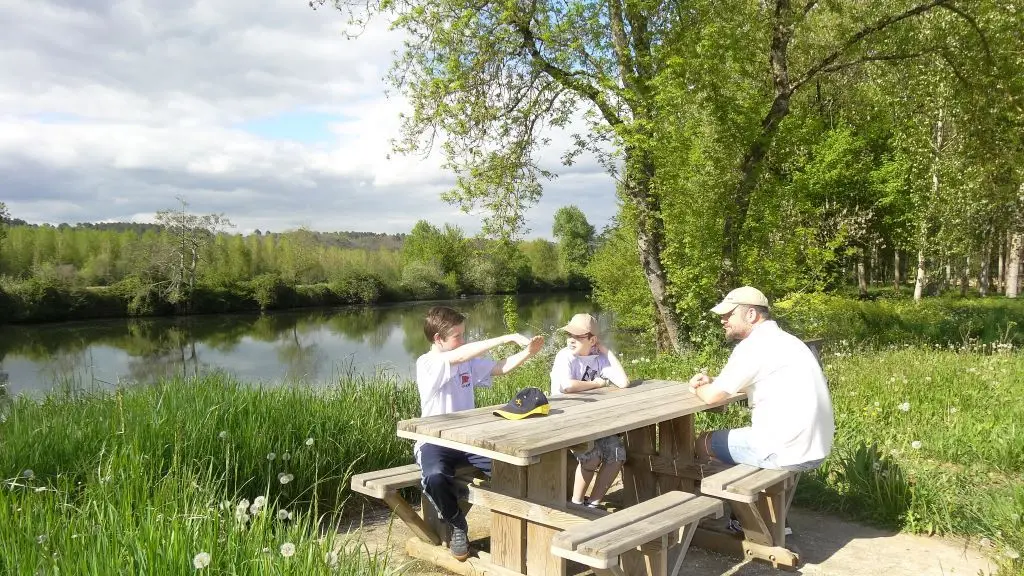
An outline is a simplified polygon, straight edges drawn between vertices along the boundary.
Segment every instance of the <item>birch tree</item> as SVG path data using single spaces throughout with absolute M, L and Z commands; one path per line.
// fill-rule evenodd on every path
M 223 229 L 234 226 L 223 214 L 198 215 L 187 212 L 187 203 L 179 198 L 180 208 L 173 210 L 169 209 L 158 211 L 154 220 L 164 227 L 170 241 L 160 267 L 166 272 L 163 290 L 169 303 L 190 305 L 202 261 L 203 251 Z

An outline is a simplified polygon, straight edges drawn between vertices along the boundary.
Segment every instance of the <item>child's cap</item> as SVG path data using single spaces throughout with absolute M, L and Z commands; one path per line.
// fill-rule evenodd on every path
M 596 319 L 589 314 L 584 313 L 580 313 L 573 316 L 571 320 L 564 326 L 560 329 L 570 334 L 578 336 L 588 334 L 596 335 L 598 332 L 598 327 Z
M 533 387 L 528 387 L 521 390 L 503 407 L 493 412 L 495 414 L 511 420 L 517 420 L 533 416 L 543 416 L 549 413 L 550 406 L 547 398 L 540 389 Z

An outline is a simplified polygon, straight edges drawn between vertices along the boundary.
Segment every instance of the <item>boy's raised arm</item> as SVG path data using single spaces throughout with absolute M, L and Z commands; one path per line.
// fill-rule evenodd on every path
M 609 363 L 609 367 L 607 371 L 608 380 L 617 387 L 621 388 L 625 388 L 629 386 L 630 382 L 621 363 L 614 352 L 600 344 L 599 350 L 606 355 Z
M 520 334 L 514 333 L 476 342 L 470 342 L 451 350 L 440 353 L 445 360 L 451 364 L 461 363 L 477 357 L 500 345 L 508 343 L 515 343 L 521 346 L 527 346 L 531 343 L 530 339 Z
M 544 337 L 539 335 L 527 340 L 526 347 L 522 350 L 510 356 L 497 364 L 492 371 L 491 374 L 495 376 L 506 374 L 522 364 L 526 360 L 539 352 L 543 346 L 544 342 Z

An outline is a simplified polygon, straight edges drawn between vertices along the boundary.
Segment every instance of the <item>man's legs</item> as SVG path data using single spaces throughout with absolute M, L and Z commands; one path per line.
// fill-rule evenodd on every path
M 614 481 L 626 459 L 626 451 L 622 439 L 617 435 L 597 439 L 594 447 L 600 451 L 602 464 L 593 489 L 591 493 L 591 500 L 596 502 L 602 500 Z

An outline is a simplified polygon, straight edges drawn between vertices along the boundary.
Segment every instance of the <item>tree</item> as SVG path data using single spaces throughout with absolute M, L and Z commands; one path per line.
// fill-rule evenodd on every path
M 582 276 L 592 256 L 595 230 L 581 210 L 572 204 L 558 209 L 554 215 L 553 234 L 558 244 L 558 256 L 560 267 L 566 277 L 570 279 Z
M 163 267 L 166 271 L 167 278 L 164 291 L 169 302 L 175 304 L 183 302 L 187 305 L 191 303 L 203 251 L 223 228 L 233 227 L 232 223 L 221 214 L 196 215 L 186 212 L 187 203 L 179 198 L 181 206 L 178 210 L 162 210 L 156 213 L 156 222 L 164 227 L 170 239 Z
M 7 228 L 10 219 L 10 215 L 4 202 L 0 202 L 0 255 L 2 255 L 3 242 L 7 235 Z
M 908 58 L 914 53 L 893 53 L 866 40 L 953 0 L 930 0 L 921 4 L 832 2 L 819 6 L 817 0 L 793 8 L 790 1 L 713 3 L 624 0 L 554 2 L 549 0 L 385 0 L 375 3 L 329 0 L 356 25 L 363 25 L 374 12 L 388 12 L 406 36 L 405 49 L 396 62 L 390 79 L 412 102 L 413 112 L 403 117 L 403 134 L 395 149 L 407 153 L 430 150 L 440 134 L 448 168 L 456 172 L 456 186 L 444 196 L 467 207 L 480 206 L 489 212 L 484 228 L 508 235 L 521 226 L 523 211 L 540 196 L 540 181 L 553 175 L 538 166 L 533 157 L 546 142 L 545 128 L 567 126 L 583 109 L 589 132 L 578 135 L 563 160 L 571 163 L 583 150 L 595 153 L 619 181 L 620 197 L 636 230 L 637 254 L 653 301 L 661 347 L 678 347 L 686 335 L 667 267 L 664 202 L 679 202 L 677 189 L 659 179 L 659 149 L 664 128 L 693 120 L 664 105 L 668 91 L 680 96 L 698 85 L 704 65 L 723 54 L 694 54 L 712 35 L 731 38 L 733 46 L 762 45 L 768 65 L 759 64 L 754 76 L 744 69 L 740 81 L 757 89 L 768 79 L 771 93 L 753 99 L 762 110 L 759 127 L 732 134 L 745 140 L 742 152 L 728 159 L 729 177 L 719 182 L 724 188 L 722 230 L 720 288 L 740 277 L 741 239 L 752 195 L 781 124 L 790 112 L 794 95 L 818 77 L 867 62 Z M 713 89 L 729 89 L 733 76 L 712 78 Z M 310 0 L 314 8 L 328 0 Z

